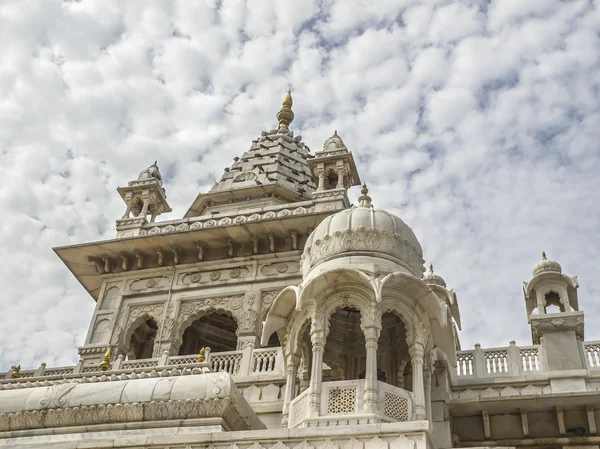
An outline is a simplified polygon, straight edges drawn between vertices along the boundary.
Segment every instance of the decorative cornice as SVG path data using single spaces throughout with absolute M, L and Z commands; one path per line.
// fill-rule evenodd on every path
M 164 233 L 183 232 L 190 230 L 194 230 L 230 226 L 234 226 L 249 222 L 265 221 L 283 218 L 295 215 L 302 215 L 314 213 L 314 204 L 307 207 L 300 206 L 293 209 L 283 206 L 279 209 L 271 210 L 262 213 L 256 212 L 250 212 L 243 214 L 214 218 L 209 216 L 191 219 L 184 219 L 177 222 L 155 223 L 147 225 L 140 231 L 140 235 L 152 235 Z
M 211 417 L 222 417 L 226 424 L 233 430 L 250 430 L 252 423 L 250 417 L 245 418 L 240 414 L 231 398 L 195 399 L 123 403 L 94 405 L 77 407 L 55 407 L 47 409 L 12 413 L 0 413 L 0 431 L 7 431 L 30 429 L 74 426 L 161 420 L 206 418 Z

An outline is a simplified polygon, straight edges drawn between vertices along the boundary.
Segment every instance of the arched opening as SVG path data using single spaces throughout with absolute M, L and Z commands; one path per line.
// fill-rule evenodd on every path
M 211 313 L 200 318 L 192 322 L 184 332 L 182 342 L 179 351 L 179 355 L 198 354 L 202 347 L 210 347 L 212 352 L 236 351 L 237 347 L 237 323 L 232 317 L 225 314 Z
M 348 380 L 358 379 L 364 376 L 366 364 L 366 357 L 365 338 L 361 326 L 361 316 L 360 311 L 354 308 L 346 307 L 335 312 L 330 319 L 330 327 L 325 346 L 323 360 L 323 382 L 329 381 Z
M 382 328 L 379 337 L 377 355 L 377 366 L 378 380 L 385 382 L 400 388 L 410 390 L 411 382 L 407 382 L 411 370 L 410 363 L 409 349 L 406 340 L 406 328 L 403 322 L 396 314 L 388 312 L 383 314 L 382 319 Z
M 564 304 L 561 303 L 559 294 L 553 291 L 549 291 L 545 296 L 545 309 L 546 313 L 557 313 L 565 311 Z
M 337 186 L 338 178 L 338 174 L 331 170 L 328 172 L 326 180 L 327 184 L 327 189 L 332 189 L 336 187 Z
M 274 347 L 278 347 L 282 346 L 277 332 L 274 332 L 270 337 L 269 339 L 266 347 L 272 348 Z
M 158 327 L 156 323 L 153 319 L 148 319 L 140 324 L 133 333 L 131 337 L 127 354 L 127 360 L 152 358 L 154 345 L 154 341 L 156 336 Z

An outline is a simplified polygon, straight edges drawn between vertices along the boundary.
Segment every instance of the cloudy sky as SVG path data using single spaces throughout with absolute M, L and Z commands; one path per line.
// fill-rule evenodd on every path
M 166 218 L 180 218 L 198 193 L 206 191 L 236 155 L 240 155 L 263 130 L 275 127 L 275 114 L 287 89 L 292 88 L 296 120 L 292 126 L 314 150 L 336 129 L 356 157 L 361 177 L 368 183 L 376 206 L 392 210 L 414 229 L 424 248 L 425 258 L 458 294 L 463 319 L 462 348 L 478 342 L 485 346 L 506 346 L 512 338 L 522 345 L 530 343 L 522 289 L 543 249 L 561 263 L 566 274 L 580 275 L 580 303 L 587 316 L 586 339 L 600 339 L 599 267 L 600 191 L 600 6 L 597 1 L 515 0 L 302 0 L 293 2 L 272 0 L 122 1 L 115 0 L 47 1 L 0 0 L 0 370 L 20 361 L 27 369 L 45 361 L 52 366 L 76 363 L 76 348 L 83 343 L 94 303 L 52 251 L 52 247 L 115 237 L 114 222 L 125 209 L 115 190 L 157 159 L 162 171 L 173 212 Z

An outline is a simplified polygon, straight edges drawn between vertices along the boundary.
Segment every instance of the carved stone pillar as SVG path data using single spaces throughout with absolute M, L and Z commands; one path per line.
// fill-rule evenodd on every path
M 344 170 L 342 169 L 337 169 L 338 179 L 336 187 L 338 189 L 344 188 Z
M 122 217 L 122 219 L 124 219 L 129 218 L 132 208 L 132 203 L 127 203 L 126 210 Z
M 145 198 L 143 201 L 143 205 L 141 210 L 138 216 L 139 218 L 146 217 L 148 208 L 149 206 L 150 200 L 149 198 Z
M 255 335 L 237 335 L 237 343 L 236 350 L 240 351 L 249 346 L 253 349 L 261 346 L 258 337 Z
M 372 413 L 377 413 L 377 352 L 380 329 L 376 327 L 372 326 L 363 328 L 366 344 L 366 364 L 365 379 L 364 402 L 365 411 Z
M 415 342 L 410 346 L 409 350 L 411 358 L 412 368 L 413 392 L 414 397 L 415 419 L 418 420 L 426 420 L 426 415 L 424 389 L 423 367 L 424 361 L 424 346 L 419 342 Z
M 312 362 L 310 382 L 309 403 L 309 416 L 319 416 L 322 382 L 322 373 L 323 357 L 326 338 L 324 330 L 311 331 L 311 338 L 313 351 L 312 356 Z
M 433 420 L 432 419 L 431 412 L 431 385 L 433 369 L 433 366 L 430 364 L 424 374 L 424 395 L 426 411 L 426 416 L 429 421 Z
M 324 190 L 325 186 L 325 177 L 324 172 L 320 172 L 322 173 L 319 173 L 318 182 L 317 191 L 321 191 Z
M 286 366 L 286 383 L 282 413 L 282 427 L 288 427 L 289 411 L 289 406 L 292 400 L 295 398 L 297 371 L 300 358 L 298 355 L 292 354 L 288 356 Z

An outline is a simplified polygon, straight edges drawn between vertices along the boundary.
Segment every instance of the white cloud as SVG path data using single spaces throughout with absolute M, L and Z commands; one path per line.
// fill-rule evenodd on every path
M 0 366 L 73 363 L 87 330 L 94 303 L 52 252 L 51 247 L 115 237 L 114 221 L 124 210 L 116 190 L 157 159 L 166 176 L 166 189 L 174 211 L 167 218 L 182 217 L 198 192 L 207 190 L 234 156 L 241 154 L 262 130 L 272 128 L 284 91 L 294 89 L 295 129 L 315 151 L 336 128 L 355 155 L 362 178 L 370 183 L 375 205 L 393 210 L 414 229 L 424 248 L 426 258 L 457 292 L 463 313 L 463 344 L 503 345 L 513 338 L 525 345 L 529 337 L 521 289 L 542 249 L 561 262 L 566 273 L 580 275 L 580 304 L 587 314 L 587 338 L 600 338 L 591 324 L 600 318 L 600 308 L 594 300 L 600 291 L 595 282 L 600 248 L 596 236 L 600 221 L 599 85 L 600 81 L 600 13 L 596 4 L 583 0 L 567 2 L 502 0 L 489 3 L 444 0 L 416 1 L 304 1 L 288 4 L 271 0 L 176 1 L 168 2 L 85 0 L 74 2 L 51 0 L 39 3 L 13 1 L 0 3 L 0 205 L 4 214 L 0 223 Z

